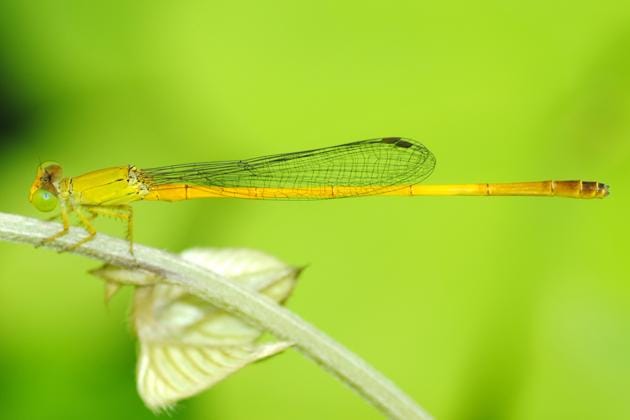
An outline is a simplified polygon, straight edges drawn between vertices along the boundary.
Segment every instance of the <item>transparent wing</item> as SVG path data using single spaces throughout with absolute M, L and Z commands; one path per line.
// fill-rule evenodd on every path
M 427 148 L 417 141 L 396 137 L 391 137 L 359 141 L 325 148 L 259 157 L 245 160 L 224 161 L 186 164 L 146 169 L 142 170 L 145 182 L 151 185 L 162 185 L 184 183 L 203 186 L 273 188 L 301 188 L 331 186 L 364 187 L 363 194 L 391 189 L 397 186 L 415 184 L 420 182 L 430 175 L 435 165 L 435 157 Z

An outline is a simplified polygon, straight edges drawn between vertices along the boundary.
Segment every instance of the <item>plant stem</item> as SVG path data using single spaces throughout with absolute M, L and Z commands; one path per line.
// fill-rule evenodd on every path
M 279 339 L 293 342 L 297 349 L 343 381 L 388 417 L 400 419 L 431 419 L 430 415 L 386 378 L 360 358 L 290 311 L 264 296 L 256 293 L 205 269 L 185 261 L 176 255 L 160 250 L 140 245 L 134 245 L 135 257 L 129 254 L 128 242 L 98 233 L 95 239 L 70 252 L 98 259 L 118 266 L 148 270 L 165 278 L 167 282 L 184 288 L 216 306 L 240 317 L 247 322 L 271 333 Z M 36 244 L 62 229 L 59 224 L 0 212 L 0 240 Z M 61 251 L 86 236 L 85 230 L 73 227 L 68 234 L 44 246 Z

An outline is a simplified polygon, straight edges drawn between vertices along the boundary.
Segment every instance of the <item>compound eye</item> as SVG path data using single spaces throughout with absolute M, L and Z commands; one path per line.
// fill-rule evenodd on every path
M 40 211 L 44 212 L 48 212 L 53 211 L 57 207 L 58 203 L 58 199 L 56 195 L 49 191 L 44 189 L 39 189 L 32 195 L 32 202 L 35 207 Z

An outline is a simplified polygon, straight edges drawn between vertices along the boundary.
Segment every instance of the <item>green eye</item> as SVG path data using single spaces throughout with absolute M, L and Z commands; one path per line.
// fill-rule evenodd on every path
M 58 202 L 58 198 L 54 194 L 47 190 L 43 189 L 39 189 L 33 194 L 32 201 L 33 205 L 40 211 L 45 212 L 49 212 L 54 210 L 57 206 Z

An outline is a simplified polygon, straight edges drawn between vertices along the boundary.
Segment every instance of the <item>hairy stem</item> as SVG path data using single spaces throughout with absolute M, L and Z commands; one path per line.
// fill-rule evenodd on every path
M 216 306 L 240 317 L 247 322 L 273 334 L 280 339 L 293 342 L 300 351 L 347 384 L 388 417 L 402 419 L 431 419 L 428 414 L 389 380 L 356 355 L 290 311 L 264 296 L 247 289 L 237 283 L 223 278 L 214 273 L 190 263 L 171 253 L 140 245 L 134 245 L 135 257 L 129 254 L 128 242 L 98 233 L 95 239 L 70 252 L 104 261 L 119 266 L 131 268 L 140 268 L 151 271 L 166 279 L 169 283 L 185 288 L 190 292 L 201 297 Z M 0 240 L 36 244 L 62 229 L 59 224 L 4 213 L 0 213 Z M 85 237 L 86 231 L 74 227 L 68 234 L 44 246 L 61 250 Z

